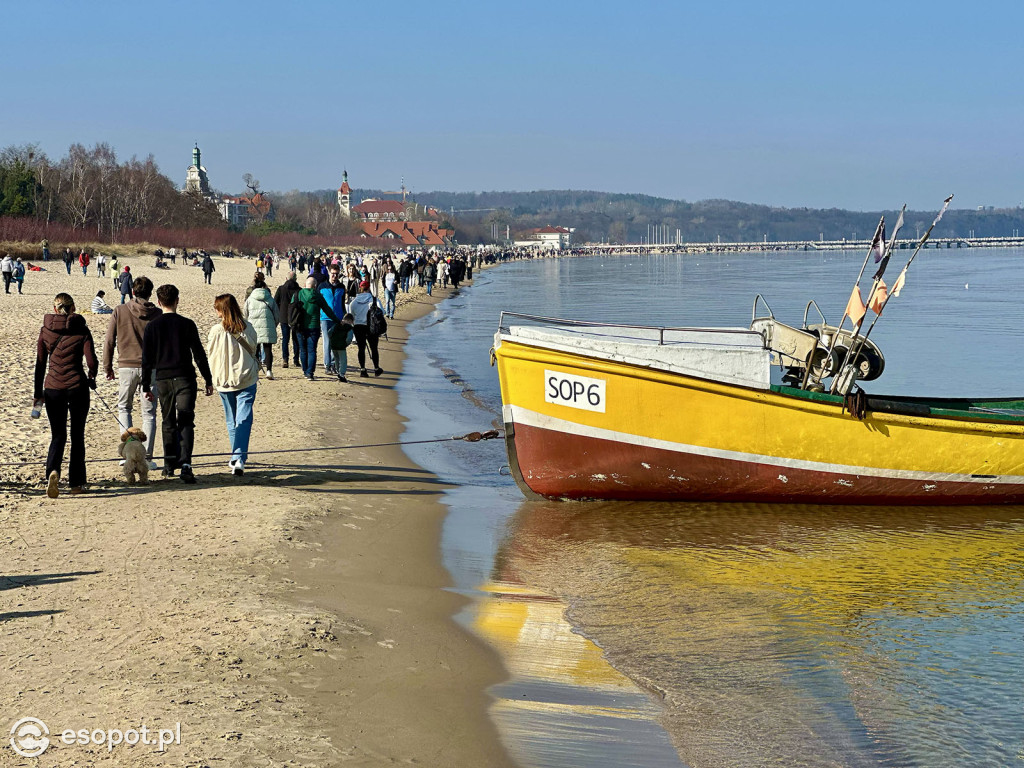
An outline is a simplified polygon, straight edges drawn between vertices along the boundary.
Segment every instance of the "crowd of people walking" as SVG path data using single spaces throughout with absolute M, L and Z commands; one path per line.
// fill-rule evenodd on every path
M 108 315 L 101 367 L 108 381 L 118 381 L 116 423 L 123 440 L 132 426 L 138 393 L 147 466 L 154 471 L 162 458 L 164 478 L 178 475 L 185 484 L 196 483 L 192 462 L 195 439 L 195 411 L 200 387 L 205 395 L 220 394 L 231 451 L 228 466 L 233 475 L 244 474 L 261 371 L 267 381 L 274 381 L 275 346 L 280 343 L 281 367 L 297 366 L 308 381 L 318 380 L 318 351 L 322 357 L 321 375 L 348 383 L 350 345 L 355 343 L 358 377 L 382 376 L 379 339 L 387 334 L 387 319 L 394 319 L 398 293 L 419 284 L 431 295 L 435 283 L 457 285 L 472 273 L 472 261 L 458 256 L 404 255 L 366 255 L 353 262 L 328 252 L 300 251 L 258 254 L 254 277 L 243 299 L 224 292 L 212 301 L 219 322 L 207 331 L 205 344 L 194 321 L 179 314 L 180 290 L 170 282 L 155 289 L 150 277 L 134 276 L 128 264 L 119 273 L 115 257 L 110 263 L 121 304 L 107 306 L 103 289 L 94 296 L 91 312 Z M 46 412 L 52 433 L 46 465 L 47 495 L 56 498 L 64 452 L 70 438 L 71 448 L 67 479 L 72 493 L 86 493 L 85 424 L 100 365 L 91 332 L 69 293 L 56 295 L 52 313 L 46 313 L 37 342 L 33 416 Z M 215 270 L 211 255 L 193 256 L 191 264 L 201 267 L 208 285 Z M 16 262 L 7 257 L 0 262 L 6 289 L 17 279 Z M 272 293 L 267 281 L 275 266 L 287 268 L 284 278 Z M 155 452 L 157 409 L 161 414 L 161 452 Z M 84 276 L 100 259 L 77 259 Z

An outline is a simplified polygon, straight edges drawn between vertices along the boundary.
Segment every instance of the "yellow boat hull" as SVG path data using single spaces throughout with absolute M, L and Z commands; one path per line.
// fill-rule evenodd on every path
M 1024 502 L 1024 419 L 902 404 L 899 412 L 872 411 L 861 421 L 844 411 L 841 399 L 782 390 L 747 387 L 522 342 L 500 337 L 495 349 L 512 471 L 525 492 L 551 498 L 574 498 L 811 502 L 873 504 L 971 504 Z

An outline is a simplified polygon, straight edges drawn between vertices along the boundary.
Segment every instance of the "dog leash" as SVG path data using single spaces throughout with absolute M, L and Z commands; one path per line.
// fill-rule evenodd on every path
M 97 387 L 94 391 L 97 397 L 110 415 L 123 431 L 129 428 L 122 423 L 113 410 L 102 396 Z

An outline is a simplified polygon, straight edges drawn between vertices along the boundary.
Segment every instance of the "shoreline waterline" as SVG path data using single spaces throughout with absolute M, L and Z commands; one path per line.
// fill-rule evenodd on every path
M 575 630 L 566 617 L 568 607 L 550 591 L 539 590 L 500 567 L 514 541 L 509 536 L 510 513 L 524 500 L 518 488 L 503 481 L 493 482 L 506 459 L 503 441 L 486 444 L 409 445 L 404 450 L 416 464 L 430 468 L 450 485 L 440 499 L 447 508 L 440 545 L 444 564 L 453 582 L 452 589 L 470 600 L 457 619 L 498 654 L 510 676 L 491 686 L 491 714 L 511 755 L 522 765 L 538 767 L 576 765 L 588 768 L 621 768 L 628 766 L 677 768 L 683 765 L 659 721 L 662 713 L 655 694 L 638 686 L 607 663 L 601 648 Z M 406 420 L 406 439 L 419 441 L 443 429 L 455 432 L 501 426 L 500 420 L 462 379 L 457 361 L 438 359 L 436 346 L 425 350 L 424 339 L 453 322 L 481 284 L 502 279 L 504 270 L 486 270 L 471 286 L 452 295 L 411 325 L 405 375 L 398 384 L 399 410 Z
M 281 575 L 294 579 L 300 606 L 337 615 L 352 641 L 350 654 L 316 659 L 314 672 L 297 685 L 317 710 L 326 712 L 330 738 L 349 757 L 404 759 L 458 766 L 513 766 L 487 713 L 493 701 L 486 689 L 508 677 L 498 653 L 454 619 L 471 601 L 455 592 L 441 558 L 440 535 L 447 510 L 439 501 L 448 484 L 410 460 L 398 445 L 337 453 L 338 475 L 322 491 L 340 494 L 313 528 L 302 533 L 300 546 L 288 545 L 283 551 L 287 563 Z M 389 342 L 380 342 L 384 377 L 367 380 L 351 377 L 347 386 L 355 392 L 367 382 L 376 390 L 372 406 L 362 418 L 341 427 L 327 425 L 321 439 L 329 445 L 398 442 L 404 437 L 405 421 L 396 411 L 396 385 L 406 373 L 407 325 L 432 311 L 446 298 L 439 290 L 434 296 L 416 295 L 414 309 L 407 303 L 400 319 L 389 321 Z

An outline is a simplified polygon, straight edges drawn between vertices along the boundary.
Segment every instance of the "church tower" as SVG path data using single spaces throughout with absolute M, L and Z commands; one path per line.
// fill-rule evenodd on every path
M 346 217 L 351 217 L 351 206 L 350 202 L 351 190 L 348 181 L 347 169 L 343 173 L 343 182 L 337 193 L 337 199 L 339 208 L 342 215 Z
M 187 169 L 185 191 L 197 194 L 207 198 L 212 197 L 206 170 L 201 164 L 201 154 L 197 144 L 196 144 L 192 152 L 192 164 Z

